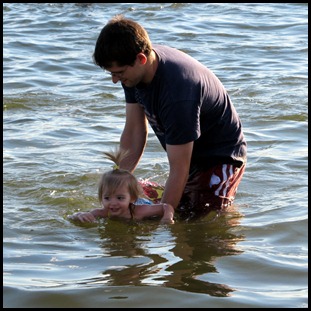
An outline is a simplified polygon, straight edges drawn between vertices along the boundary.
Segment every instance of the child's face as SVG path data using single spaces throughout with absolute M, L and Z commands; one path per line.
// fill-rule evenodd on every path
M 109 215 L 112 217 L 114 217 L 131 218 L 131 216 L 129 208 L 129 204 L 134 202 L 131 199 L 128 189 L 127 185 L 126 185 L 118 187 L 115 192 L 111 195 L 107 195 L 104 193 L 102 201 L 103 206 L 108 209 Z

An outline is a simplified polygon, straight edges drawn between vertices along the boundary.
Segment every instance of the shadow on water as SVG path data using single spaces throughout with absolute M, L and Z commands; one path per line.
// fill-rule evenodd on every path
M 178 222 L 171 226 L 159 225 L 153 221 L 141 223 L 128 223 L 116 221 L 109 219 L 99 226 L 101 245 L 104 255 L 110 258 L 113 264 L 104 269 L 101 277 L 85 281 L 89 284 L 100 283 L 111 286 L 124 286 L 128 285 L 143 286 L 157 286 L 166 287 L 188 292 L 207 294 L 211 296 L 224 297 L 230 296 L 234 289 L 225 284 L 212 283 L 205 280 L 209 273 L 218 273 L 215 263 L 220 257 L 237 255 L 243 252 L 237 247 L 237 243 L 244 240 L 243 235 L 234 232 L 239 223 L 242 215 L 235 211 L 218 215 L 209 215 L 203 219 L 194 221 L 190 223 Z

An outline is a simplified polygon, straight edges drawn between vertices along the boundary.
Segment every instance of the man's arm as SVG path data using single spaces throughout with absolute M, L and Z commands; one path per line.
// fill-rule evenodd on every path
M 143 108 L 138 104 L 132 104 L 126 103 L 126 120 L 125 125 L 123 131 L 121 135 L 120 144 L 120 148 L 129 151 L 128 156 L 122 161 L 120 166 L 122 169 L 126 169 L 133 173 L 143 153 L 146 144 L 148 131 L 148 123 Z
M 189 174 L 190 163 L 192 154 L 193 146 L 193 142 L 180 145 L 167 145 L 166 148 L 170 169 L 168 178 L 166 182 L 164 193 L 161 202 L 171 204 L 175 210 L 178 205 L 185 187 Z

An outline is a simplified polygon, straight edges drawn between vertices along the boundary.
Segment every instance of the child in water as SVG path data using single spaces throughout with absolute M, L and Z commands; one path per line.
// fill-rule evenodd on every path
M 161 223 L 173 224 L 174 209 L 170 204 L 162 203 L 153 204 L 148 200 L 141 199 L 142 191 L 141 185 L 133 174 L 126 170 L 120 169 L 119 165 L 121 161 L 127 154 L 121 150 L 117 150 L 114 152 L 106 152 L 104 153 L 106 157 L 115 163 L 113 170 L 108 171 L 102 175 L 98 189 L 98 195 L 102 208 L 97 208 L 87 212 L 78 212 L 68 217 L 70 220 L 77 221 L 84 223 L 95 222 L 99 218 L 114 218 L 140 220 L 151 218 L 156 216 L 161 217 Z

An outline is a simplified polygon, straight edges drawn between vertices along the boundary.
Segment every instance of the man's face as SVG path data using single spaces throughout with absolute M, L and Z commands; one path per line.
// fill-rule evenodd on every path
M 106 71 L 111 75 L 113 84 L 114 83 L 118 83 L 119 81 L 127 87 L 134 87 L 139 83 L 142 81 L 144 74 L 141 66 L 139 66 L 139 62 L 137 58 L 133 65 L 119 66 L 115 63 L 114 62 L 112 66 L 106 68 Z

